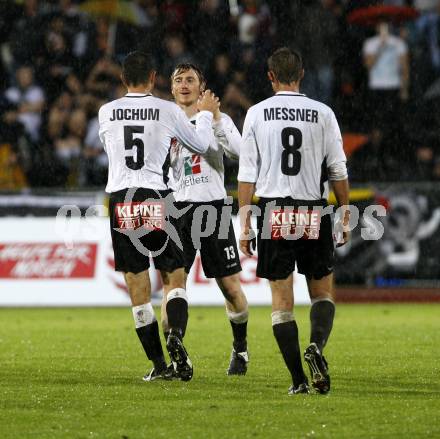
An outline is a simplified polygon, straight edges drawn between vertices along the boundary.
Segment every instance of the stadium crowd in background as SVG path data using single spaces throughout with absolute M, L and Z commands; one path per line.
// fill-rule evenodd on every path
M 170 99 L 170 75 L 175 65 L 182 62 L 196 62 L 206 73 L 208 85 L 221 98 L 222 111 L 230 115 L 240 130 L 247 108 L 272 94 L 266 78 L 266 57 L 276 47 L 287 45 L 307 53 L 303 93 L 332 105 L 344 133 L 357 133 L 364 144 L 349 157 L 349 171 L 352 182 L 396 180 L 440 180 L 440 82 L 436 82 L 440 75 L 440 0 L 389 0 L 380 3 L 400 6 L 409 4 L 419 12 L 418 17 L 399 26 L 389 25 L 389 36 L 383 39 L 384 46 L 398 41 L 399 51 L 407 57 L 408 80 L 404 79 L 405 91 L 393 94 L 393 102 L 375 89 L 366 55 L 373 53 L 376 28 L 349 24 L 347 17 L 353 9 L 379 2 L 359 0 L 241 0 L 237 11 L 231 11 L 227 0 L 180 1 L 168 0 L 132 0 L 123 17 L 110 17 L 108 12 L 87 13 L 87 2 L 78 0 L 22 0 L 22 2 L 0 1 L 0 189 L 19 189 L 25 187 L 103 187 L 106 180 L 107 160 L 98 137 L 97 110 L 103 103 L 121 96 L 127 91 L 120 84 L 120 61 L 130 50 L 137 49 L 152 52 L 158 71 L 155 95 Z M 228 183 L 236 182 L 237 164 L 225 158 Z

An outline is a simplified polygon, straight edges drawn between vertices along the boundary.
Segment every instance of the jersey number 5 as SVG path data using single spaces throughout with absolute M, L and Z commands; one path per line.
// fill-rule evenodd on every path
M 286 127 L 281 132 L 281 138 L 283 149 L 281 160 L 281 169 L 282 173 L 289 176 L 293 176 L 297 175 L 300 171 L 301 163 L 301 154 L 298 150 L 302 145 L 302 133 L 299 129 L 291 127 Z
M 136 147 L 136 162 L 133 155 L 125 156 L 125 161 L 127 167 L 133 170 L 140 170 L 144 165 L 144 145 L 143 141 L 139 138 L 135 138 L 132 136 L 136 133 L 144 133 L 144 126 L 124 126 L 124 142 L 125 150 L 129 151 Z

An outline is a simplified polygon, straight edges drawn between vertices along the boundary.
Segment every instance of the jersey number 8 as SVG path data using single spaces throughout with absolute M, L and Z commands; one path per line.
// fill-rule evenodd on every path
M 281 169 L 282 173 L 289 176 L 293 176 L 297 175 L 300 171 L 301 163 L 301 154 L 298 150 L 302 145 L 302 133 L 299 129 L 291 127 L 286 127 L 281 132 L 281 138 L 283 149 L 281 160 Z

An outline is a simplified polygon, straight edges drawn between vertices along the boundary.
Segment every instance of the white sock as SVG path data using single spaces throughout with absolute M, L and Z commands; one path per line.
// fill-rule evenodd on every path
M 134 306 L 132 308 L 133 316 L 135 323 L 136 329 L 141 327 L 146 326 L 152 323 L 157 320 L 156 319 L 153 308 L 150 302 L 142 305 Z
M 233 312 L 226 308 L 226 313 L 230 321 L 237 324 L 241 324 L 247 322 L 249 313 L 247 307 L 244 311 L 238 312 Z

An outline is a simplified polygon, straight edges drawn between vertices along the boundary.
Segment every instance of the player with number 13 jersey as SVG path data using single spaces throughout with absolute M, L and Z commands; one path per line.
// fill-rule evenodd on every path
M 185 271 L 187 276 L 194 262 L 199 249 L 203 269 L 206 277 L 215 279 L 225 298 L 227 315 L 231 325 L 233 334 L 233 346 L 230 363 L 227 371 L 228 375 L 244 375 L 247 370 L 248 357 L 247 344 L 247 330 L 248 310 L 247 301 L 240 284 L 239 274 L 241 267 L 236 240 L 230 214 L 232 206 L 225 205 L 226 192 L 224 186 L 224 170 L 223 157 L 224 153 L 233 158 L 238 159 L 241 136 L 231 117 L 216 110 L 212 126 L 215 142 L 203 156 L 196 154 L 179 142 L 175 143 L 171 153 L 176 206 L 187 211 L 179 219 L 179 229 L 183 245 Z M 205 88 L 205 82 L 202 71 L 196 66 L 188 63 L 176 66 L 171 77 L 173 95 L 177 104 L 182 108 L 192 123 L 198 125 L 198 100 Z M 198 239 L 193 235 L 196 229 L 207 232 Z M 167 332 L 168 322 L 163 320 L 163 329 Z

